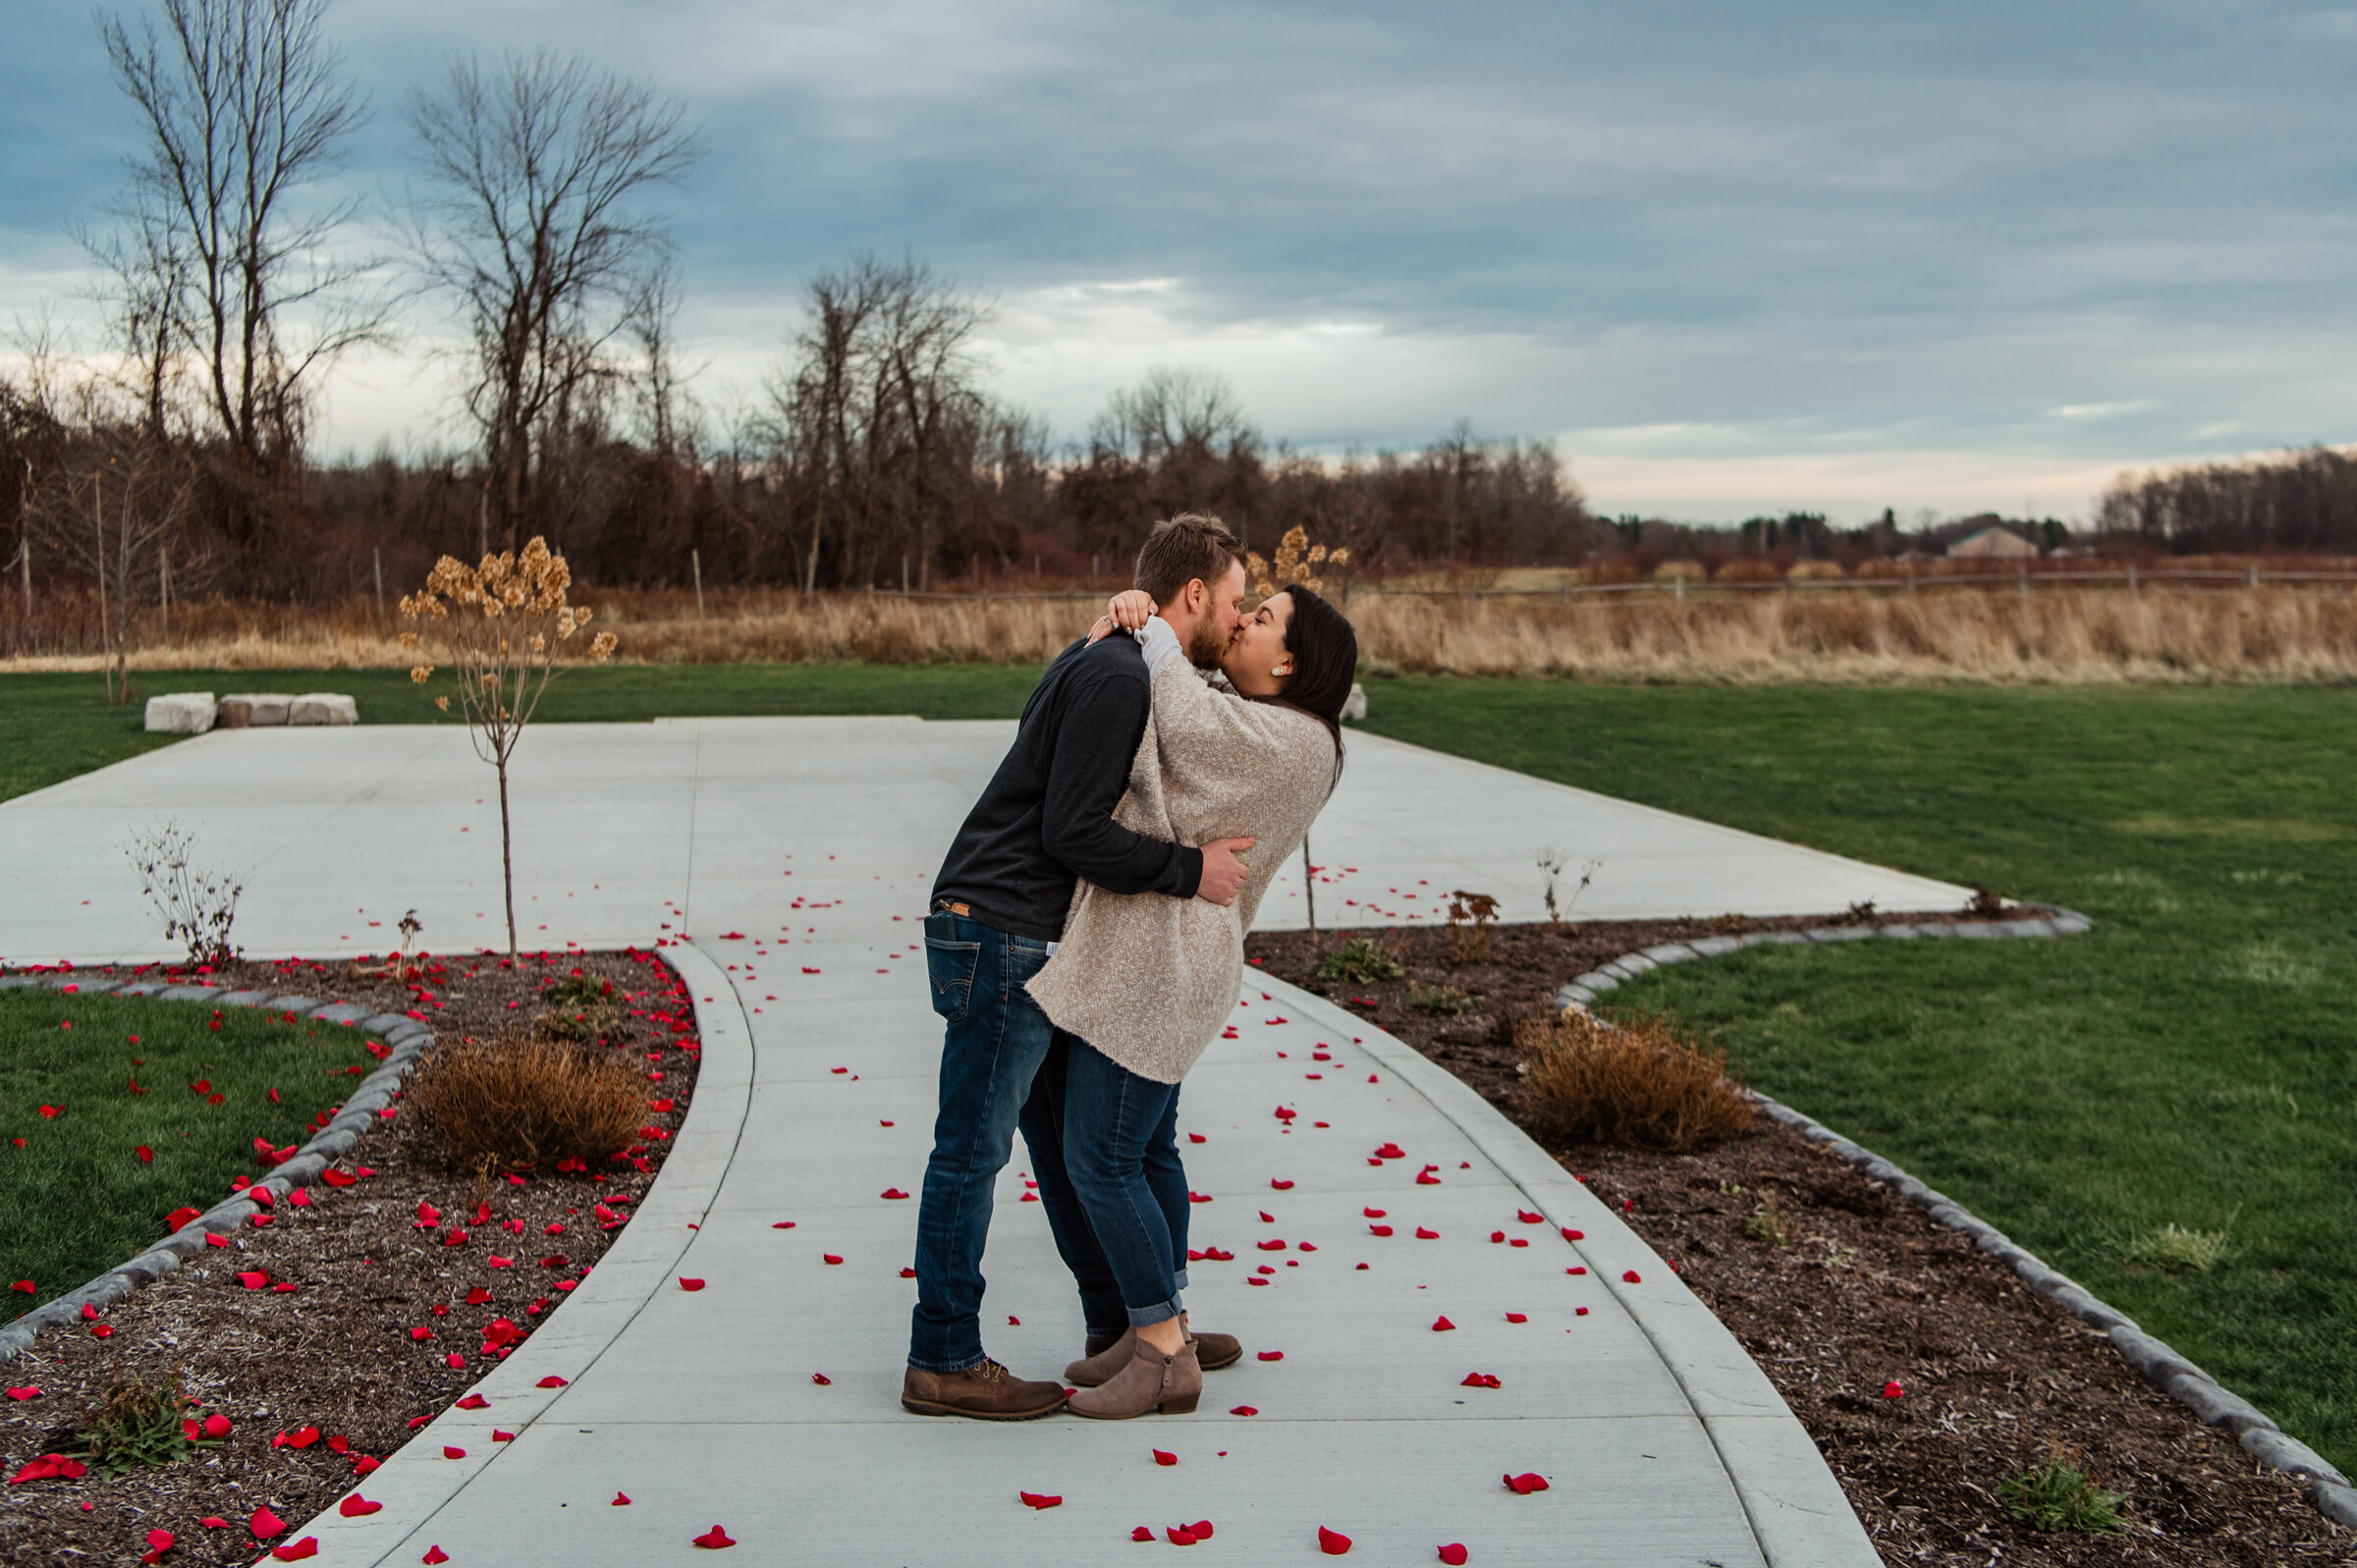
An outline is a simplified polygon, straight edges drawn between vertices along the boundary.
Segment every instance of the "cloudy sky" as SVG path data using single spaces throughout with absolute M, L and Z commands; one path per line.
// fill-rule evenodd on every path
M 664 198 L 685 255 L 687 331 L 708 406 L 743 402 L 778 358 L 802 280 L 858 252 L 911 253 L 998 300 L 988 348 L 1000 393 L 1075 436 L 1110 391 L 1159 363 L 1225 372 L 1264 431 L 1317 452 L 1421 444 L 1464 417 L 1479 433 L 1554 439 L 1599 510 L 1712 519 L 1805 506 L 1850 521 L 1892 508 L 2079 514 L 2121 467 L 2357 438 L 2357 8 L 2157 0 L 1973 4 L 1755 3 L 1133 5 L 1111 0 L 340 0 L 330 25 L 377 110 L 346 177 L 369 195 L 398 193 L 409 154 L 400 106 L 455 52 L 570 49 L 681 96 L 711 149 L 686 188 Z M 85 9 L 49 0 L 0 0 L 0 324 L 50 307 L 70 328 L 88 308 L 72 223 L 96 218 L 133 135 Z M 401 355 L 345 366 L 321 427 L 329 451 L 457 442 L 429 351 L 446 328 L 420 310 Z

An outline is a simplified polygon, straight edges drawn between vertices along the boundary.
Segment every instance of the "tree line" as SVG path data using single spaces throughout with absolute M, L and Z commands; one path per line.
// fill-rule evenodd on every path
M 2357 554 L 2357 452 L 2320 447 L 2246 460 L 2186 466 L 2171 471 L 2121 475 L 2101 499 L 2097 514 L 2097 528 L 2103 540 L 2139 545 L 2169 554 Z
M 920 261 L 860 256 L 806 283 L 797 327 L 755 403 L 718 419 L 700 406 L 678 351 L 679 251 L 649 199 L 688 176 L 702 148 L 679 102 L 646 84 L 554 52 L 451 60 L 438 84 L 404 101 L 410 175 L 398 209 L 374 213 L 338 184 L 351 138 L 374 112 L 329 35 L 326 0 L 157 0 L 148 14 L 100 17 L 98 34 L 138 138 L 123 187 L 78 234 L 92 260 L 108 341 L 74 353 L 41 329 L 25 342 L 24 372 L 0 384 L 0 518 L 13 519 L 11 610 L 42 580 L 101 595 L 108 622 L 192 593 L 300 599 L 406 588 L 442 553 L 471 557 L 545 535 L 590 582 L 931 588 L 1014 574 L 1095 575 L 1123 565 L 1155 518 L 1188 508 L 1218 511 L 1265 550 L 1296 522 L 1373 570 L 1415 562 L 1573 562 L 1594 543 L 1582 495 L 1550 446 L 1453 431 L 1417 451 L 1321 460 L 1265 439 L 1216 374 L 1161 368 L 1110 399 L 1083 436 L 1059 442 L 1040 419 L 998 397 L 975 348 L 992 304 Z M 423 299 L 459 329 L 454 451 L 323 463 L 310 451 L 325 377 L 348 354 L 396 344 L 409 302 Z

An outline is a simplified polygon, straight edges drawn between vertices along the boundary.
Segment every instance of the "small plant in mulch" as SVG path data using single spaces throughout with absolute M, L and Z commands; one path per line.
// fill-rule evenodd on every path
M 1316 978 L 1328 981 L 1344 981 L 1361 984 L 1396 981 L 1404 977 L 1405 969 L 1372 937 L 1358 937 L 1346 941 L 1321 960 L 1314 970 Z
M 1745 1232 L 1754 1240 L 1771 1247 L 1781 1248 L 1791 1244 L 1793 1235 L 1790 1217 L 1778 1206 L 1774 1198 L 1770 1196 L 1745 1221 Z
M 2209 1272 L 2229 1256 L 2232 1250 L 2228 1231 L 2192 1229 L 2170 1222 L 2138 1233 L 2120 1246 L 2121 1257 L 2130 1265 L 2161 1269 L 2172 1272 Z
M 1879 918 L 1875 899 L 1866 899 L 1851 903 L 1836 923 L 1843 925 L 1859 925 L 1872 923 Z
M 178 1371 L 165 1375 L 130 1378 L 110 1383 L 103 1390 L 85 1428 L 75 1434 L 83 1460 L 111 1480 L 140 1469 L 168 1464 L 218 1444 L 217 1436 L 206 1436 L 199 1403 L 184 1392 Z
M 1490 926 L 1496 922 L 1500 907 L 1495 896 L 1462 890 L 1453 890 L 1447 918 L 1448 954 L 1451 962 L 1459 965 L 1483 963 L 1488 959 L 1490 945 Z
M 440 1042 L 411 1078 L 405 1100 L 459 1165 L 483 1172 L 548 1171 L 569 1161 L 601 1162 L 633 1143 L 646 1110 L 642 1085 L 627 1061 L 596 1054 L 576 1043 L 534 1033 Z
M 2009 1512 L 2019 1521 L 2043 1532 L 2123 1533 L 2126 1527 L 2117 1510 L 2125 1494 L 2101 1490 L 2065 1448 L 2058 1443 L 2049 1448 L 2046 1460 L 2025 1474 L 2002 1481 L 2000 1490 Z
M 1480 996 L 1453 986 L 1426 988 L 1411 982 L 1407 1000 L 1410 1006 L 1418 1010 L 1439 1015 L 1461 1015 L 1473 1009 L 1482 1000 Z
M 1611 1024 L 1575 1011 L 1516 1024 L 1515 1040 L 1527 1069 L 1523 1091 L 1533 1119 L 1551 1136 L 1574 1142 L 1593 1141 L 1679 1153 L 1695 1153 L 1733 1139 L 1748 1130 L 1753 1105 L 1726 1072 L 1724 1054 L 1705 1051 L 1660 1018 L 1634 1018 Z
M 609 982 L 573 974 L 542 990 L 541 999 L 547 1010 L 532 1023 L 535 1035 L 583 1044 L 606 1039 L 621 1026 L 622 1012 L 612 1001 L 613 988 Z
M 1979 918 L 1999 918 L 2006 912 L 2003 898 L 1986 887 L 1976 887 L 1974 893 L 1965 906 L 1965 911 Z

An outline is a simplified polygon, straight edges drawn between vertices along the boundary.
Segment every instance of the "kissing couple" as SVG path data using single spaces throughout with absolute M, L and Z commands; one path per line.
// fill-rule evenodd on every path
M 932 1005 L 946 1022 L 935 1134 L 918 1211 L 911 1342 L 901 1403 L 916 1414 L 1025 1421 L 1069 1407 L 1098 1420 L 1193 1411 L 1204 1373 L 1241 1359 L 1234 1336 L 1190 1328 L 1184 1307 L 1189 1196 L 1175 1131 L 1181 1080 L 1224 1026 L 1242 986 L 1242 943 L 1269 881 L 1242 857 L 1279 867 L 1299 845 L 1341 777 L 1341 716 L 1358 657 L 1350 622 L 1306 586 L 1284 587 L 1247 614 L 1240 540 L 1219 519 L 1189 513 L 1156 524 L 1137 556 L 1132 582 L 1089 634 L 1057 657 L 1026 702 L 1013 745 L 958 834 L 935 883 L 924 930 Z M 998 1180 L 1019 1126 L 1055 1242 L 1079 1290 L 1087 1341 L 1060 1382 L 1020 1380 L 982 1350 L 983 1257 Z

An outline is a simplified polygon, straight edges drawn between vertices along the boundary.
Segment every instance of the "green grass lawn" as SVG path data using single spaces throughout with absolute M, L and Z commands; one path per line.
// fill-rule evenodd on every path
M 567 671 L 550 687 L 536 718 L 543 722 L 645 722 L 657 717 L 907 714 L 929 719 L 1014 718 L 1040 673 L 1038 668 L 984 666 L 721 665 L 717 666 L 613 666 Z M 104 702 L 102 676 L 94 674 L 0 674 L 0 799 L 7 799 L 170 743 L 178 737 L 145 734 L 141 706 L 114 707 Z M 446 677 L 417 688 L 402 671 L 176 672 L 134 676 L 142 696 L 173 690 L 344 692 L 355 695 L 362 724 L 457 723 L 432 708 L 432 693 L 449 690 Z
M 2357 1467 L 2357 692 L 2313 689 L 1915 689 L 1640 687 L 1406 678 L 1371 682 L 1371 730 L 1439 749 L 1932 876 L 2077 908 L 2099 922 L 2094 933 L 2051 943 L 1923 943 L 1766 948 L 1656 973 L 1614 994 L 1617 1005 L 1672 1011 L 1723 1041 L 1739 1075 L 1912 1169 L 2140 1321 L 2348 1471 Z M 2228 1256 L 2209 1272 L 2174 1272 L 2134 1262 L 2138 1240 L 2168 1224 L 2227 1235 Z
M 234 1176 L 262 1174 L 253 1140 L 264 1136 L 280 1149 L 308 1140 L 310 1119 L 345 1097 L 360 1078 L 340 1069 L 374 1066 L 358 1031 L 306 1021 L 290 1024 L 247 1008 L 223 1008 L 217 1032 L 203 1004 L 67 995 L 24 988 L 0 994 L 0 1284 L 31 1279 L 34 1293 L 0 1295 L 0 1319 L 51 1299 L 122 1263 L 165 1234 L 164 1217 L 185 1205 L 204 1209 L 228 1195 Z

